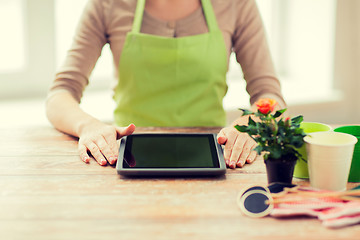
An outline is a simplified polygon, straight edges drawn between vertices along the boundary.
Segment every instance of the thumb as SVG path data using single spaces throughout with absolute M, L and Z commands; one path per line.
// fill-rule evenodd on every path
M 125 127 L 116 127 L 117 137 L 117 139 L 119 139 L 125 136 L 131 135 L 135 130 L 135 128 L 136 128 L 134 124 L 130 124 L 129 126 Z
M 223 131 L 222 129 L 217 136 L 217 140 L 220 145 L 222 145 L 226 143 L 227 142 L 227 138 L 224 132 Z

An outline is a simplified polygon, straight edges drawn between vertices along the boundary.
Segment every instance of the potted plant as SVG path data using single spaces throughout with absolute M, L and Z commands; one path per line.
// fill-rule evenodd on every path
M 298 158 L 302 158 L 301 154 L 296 149 L 301 147 L 304 143 L 303 138 L 306 135 L 300 125 L 303 120 L 303 116 L 300 115 L 292 118 L 284 118 L 283 114 L 287 109 L 282 109 L 277 111 L 273 114 L 274 109 L 277 104 L 276 100 L 265 98 L 267 99 L 261 99 L 255 103 L 258 111 L 254 112 L 244 109 L 239 109 L 243 111 L 242 117 L 249 115 L 248 125 L 236 125 L 235 127 L 238 131 L 246 133 L 256 141 L 258 145 L 254 150 L 259 154 L 263 154 L 267 172 L 268 183 L 276 182 L 291 183 L 293 175 L 294 167 Z M 258 119 L 254 119 L 250 116 L 252 115 Z

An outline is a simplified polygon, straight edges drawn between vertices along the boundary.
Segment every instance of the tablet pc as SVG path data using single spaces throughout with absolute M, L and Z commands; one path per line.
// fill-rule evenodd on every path
M 119 174 L 125 176 L 210 176 L 223 175 L 226 171 L 226 167 L 221 146 L 217 143 L 216 134 L 206 133 L 147 133 L 143 134 L 134 134 L 122 138 L 120 143 L 119 156 L 116 168 Z

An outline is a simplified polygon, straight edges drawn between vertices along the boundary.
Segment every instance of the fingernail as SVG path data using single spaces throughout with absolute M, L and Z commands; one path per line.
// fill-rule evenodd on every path
M 107 161 L 105 159 L 101 159 L 100 162 L 101 165 L 106 165 Z
M 110 164 L 114 164 L 116 162 L 117 158 L 115 157 L 111 157 L 110 156 L 109 161 Z
M 235 168 L 235 164 L 236 165 L 234 161 L 231 161 L 230 163 L 230 167 Z
M 90 159 L 87 157 L 83 157 L 82 159 L 85 163 L 89 163 Z

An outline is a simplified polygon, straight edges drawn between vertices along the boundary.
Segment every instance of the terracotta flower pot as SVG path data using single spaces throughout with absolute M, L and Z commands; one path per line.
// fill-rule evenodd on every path
M 286 183 L 291 184 L 292 182 L 293 175 L 294 169 L 296 163 L 296 159 L 292 161 L 279 159 L 266 159 L 265 162 L 267 173 L 267 177 L 269 185 L 270 184 L 276 182 Z

